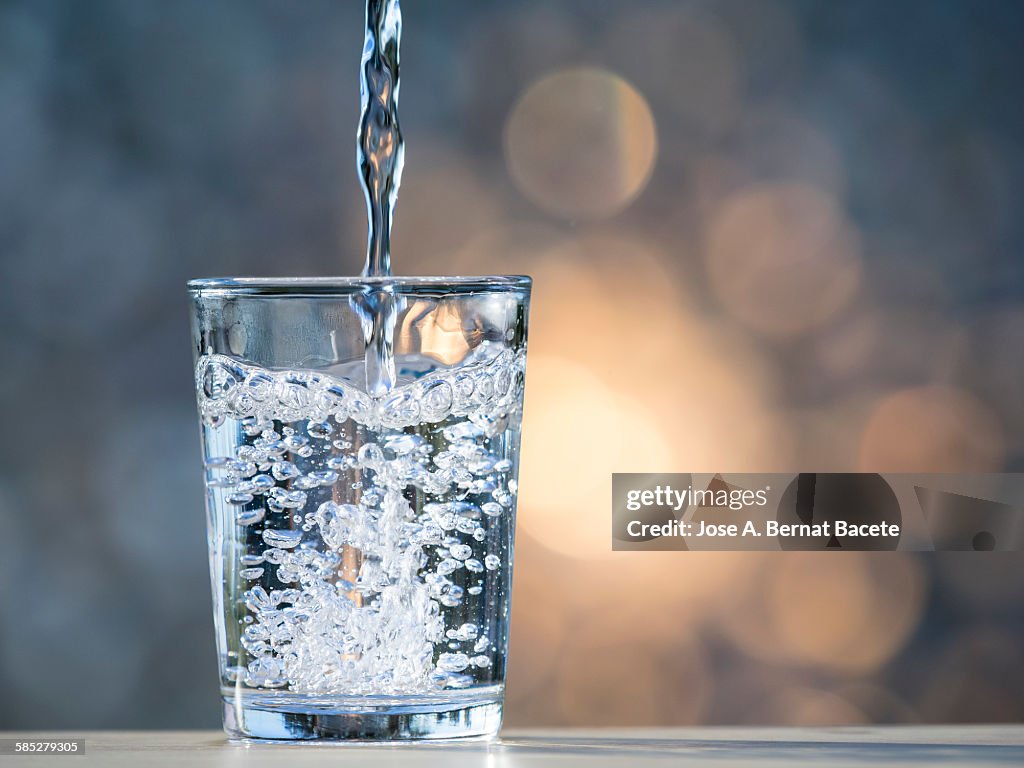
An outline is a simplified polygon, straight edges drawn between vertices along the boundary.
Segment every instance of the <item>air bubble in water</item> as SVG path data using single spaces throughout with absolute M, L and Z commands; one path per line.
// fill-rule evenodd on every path
M 448 675 L 447 688 L 458 689 L 467 688 L 474 684 L 475 680 L 472 675 L 464 674 L 449 673 Z
M 389 421 L 396 424 L 411 423 L 417 420 L 420 409 L 420 404 L 410 391 L 399 391 L 386 398 L 381 404 L 382 412 Z
M 269 596 L 261 586 L 255 586 L 245 593 L 244 598 L 246 602 L 254 612 L 256 612 L 270 606 Z
M 424 510 L 436 524 L 439 527 L 444 530 L 450 530 L 455 528 L 458 520 L 457 514 L 447 505 L 431 503 L 424 506 Z
M 314 488 L 319 487 L 320 483 L 311 475 L 305 475 L 297 478 L 293 481 L 292 486 L 293 488 L 306 491 Z
M 228 463 L 228 469 L 242 477 L 248 477 L 254 475 L 257 471 L 257 467 L 255 463 L 251 461 L 235 460 Z
M 331 386 L 316 395 L 315 406 L 321 411 L 331 415 L 339 423 L 345 420 L 348 414 L 348 409 L 345 403 L 345 393 L 339 386 Z
M 498 403 L 507 381 L 521 381 L 521 357 L 488 355 L 485 340 L 478 361 L 457 372 L 437 366 L 413 370 L 420 378 L 375 398 L 349 384 L 356 378 L 333 379 L 324 373 L 264 370 L 226 360 L 224 369 L 235 380 L 214 397 L 198 392 L 204 423 L 231 418 L 236 425 L 218 435 L 236 444 L 235 456 L 214 457 L 207 467 L 214 482 L 226 480 L 235 494 L 248 494 L 265 503 L 231 511 L 231 519 L 281 526 L 295 524 L 297 528 L 238 531 L 240 578 L 269 579 L 280 587 L 268 594 L 258 584 L 244 593 L 246 631 L 239 650 L 250 666 L 236 669 L 246 685 L 314 694 L 402 694 L 469 687 L 490 680 L 474 671 L 501 658 L 485 654 L 490 642 L 462 618 L 482 618 L 490 600 L 463 605 L 464 595 L 484 595 L 483 572 L 500 568 L 499 557 L 473 558 L 473 545 L 488 539 L 487 522 L 511 507 L 514 488 L 503 473 L 512 471 L 507 429 L 518 429 L 518 415 L 495 409 L 516 407 L 516 402 Z M 218 514 L 226 514 L 225 493 L 211 494 Z
M 422 544 L 435 545 L 441 543 L 444 533 L 442 529 L 435 524 L 425 524 L 416 538 L 416 542 Z
M 352 457 L 350 456 L 332 456 L 325 461 L 326 465 L 329 469 L 337 471 L 342 471 L 350 468 Z
M 308 477 L 316 481 L 317 484 L 321 486 L 328 486 L 334 484 L 338 479 L 338 473 L 332 470 L 317 470 L 309 473 Z
M 302 538 L 302 531 L 286 529 L 284 530 L 268 529 L 262 532 L 262 538 L 269 546 L 282 549 L 291 549 L 297 546 L 300 542 Z
M 458 560 L 450 558 L 446 558 L 439 563 L 436 568 L 437 573 L 442 576 L 447 576 L 462 566 Z
M 288 554 L 284 549 L 271 548 L 264 551 L 263 556 L 265 561 L 272 564 L 278 565 L 284 562 L 284 557 Z
M 275 434 L 274 438 L 265 436 L 258 439 L 254 442 L 254 447 L 268 456 L 282 456 L 287 450 L 287 448 L 282 440 L 278 439 Z
M 437 664 L 438 669 L 448 672 L 459 672 L 465 669 L 470 663 L 470 657 L 464 653 L 442 653 L 439 658 Z
M 474 381 L 471 375 L 466 373 L 461 373 L 456 375 L 452 383 L 454 393 L 459 398 L 466 401 L 474 395 L 475 387 Z
M 247 376 L 245 380 L 245 384 L 249 397 L 256 402 L 262 402 L 273 396 L 275 383 L 273 377 L 261 371 L 254 371 Z
M 228 368 L 229 364 L 219 360 L 208 360 L 204 368 L 201 379 L 201 390 L 204 395 L 214 400 L 222 398 L 228 394 L 238 382 L 238 379 L 233 371 Z
M 254 418 L 249 418 L 243 419 L 241 423 L 243 432 L 248 436 L 253 437 L 259 435 L 263 428 L 262 424 L 259 419 L 252 417 Z
M 384 456 L 380 446 L 375 443 L 368 443 L 360 447 L 357 456 L 360 464 L 370 467 L 384 462 Z
M 386 438 L 384 443 L 384 447 L 398 455 L 404 455 L 414 451 L 426 442 L 420 435 L 403 434 Z
M 424 417 L 431 420 L 438 420 L 447 415 L 453 405 L 454 393 L 451 385 L 446 380 L 438 380 L 426 386 L 421 394 L 421 404 Z
M 247 684 L 258 687 L 279 687 L 286 684 L 287 680 L 283 678 L 283 669 L 281 660 L 271 657 L 263 656 L 251 662 L 248 667 L 246 680 Z
M 324 440 L 328 438 L 333 432 L 333 427 L 329 422 L 325 421 L 319 422 L 310 420 L 307 425 L 307 432 L 311 438 Z
M 294 453 L 308 446 L 310 439 L 302 435 L 292 434 L 285 437 L 282 441 L 288 450 L 289 451 Z
M 305 491 L 299 490 L 289 491 L 280 487 L 276 487 L 269 492 L 270 500 L 284 508 L 299 508 L 305 505 L 307 498 Z
M 237 513 L 235 519 L 237 524 L 244 526 L 255 524 L 263 520 L 265 516 L 265 510 L 261 507 L 249 510 L 242 510 Z
M 274 479 L 268 475 L 264 474 L 260 474 L 253 477 L 250 482 L 252 487 L 259 493 L 261 493 L 275 486 Z
M 442 431 L 444 436 L 448 441 L 468 440 L 473 440 L 483 436 L 484 432 L 481 428 L 471 422 L 466 421 L 447 427 Z
M 279 462 L 274 464 L 270 471 L 274 478 L 282 482 L 300 476 L 299 468 L 290 462 Z
M 463 599 L 464 591 L 462 587 L 452 584 L 445 593 L 440 596 L 439 601 L 442 605 L 449 607 L 454 607 L 459 605 Z
M 459 532 L 472 535 L 478 528 L 477 522 L 469 518 L 459 518 L 456 523 L 456 528 Z

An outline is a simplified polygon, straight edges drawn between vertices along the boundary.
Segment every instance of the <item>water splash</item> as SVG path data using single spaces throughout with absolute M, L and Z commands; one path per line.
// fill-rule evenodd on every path
M 366 198 L 368 221 L 368 243 L 363 276 L 387 276 L 391 274 L 390 255 L 390 231 L 404 163 L 404 145 L 397 114 L 399 91 L 399 53 L 402 23 L 399 0 L 367 0 L 366 9 L 364 46 L 361 60 L 360 83 L 362 110 L 357 136 L 357 161 L 361 183 Z

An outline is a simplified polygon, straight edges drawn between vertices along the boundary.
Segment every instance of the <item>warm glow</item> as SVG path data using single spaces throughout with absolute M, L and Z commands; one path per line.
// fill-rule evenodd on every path
M 710 282 L 725 308 L 741 322 L 758 333 L 781 337 L 797 335 L 819 326 L 848 304 L 860 284 L 861 268 L 857 238 L 834 199 L 825 192 L 805 184 L 787 183 L 753 185 L 726 198 L 710 223 L 706 256 Z
M 642 95 L 618 75 L 594 68 L 580 68 L 557 72 L 538 81 L 525 92 L 511 113 L 505 131 L 506 158 L 510 175 L 524 195 L 546 211 L 567 218 L 600 218 L 613 214 L 628 205 L 642 190 L 652 172 L 657 145 L 653 115 Z
M 567 359 L 539 357 L 530 359 L 521 476 L 520 525 L 545 546 L 572 557 L 605 557 L 611 555 L 610 520 L 611 474 L 615 472 L 646 471 L 675 464 L 668 441 L 659 429 L 656 417 L 638 402 L 614 392 L 592 371 Z
M 932 386 L 897 391 L 883 399 L 878 405 L 863 431 L 860 455 L 861 471 L 954 473 L 959 472 L 993 472 L 1001 469 L 1003 457 L 1003 437 L 1001 428 L 991 409 L 968 392 L 941 386 Z
M 455 303 L 437 303 L 421 301 L 416 303 L 405 313 L 401 334 L 419 335 L 421 352 L 447 365 L 458 363 L 464 358 L 469 349 L 465 331 L 462 326 L 462 318 Z
M 724 629 L 734 644 L 750 655 L 764 661 L 852 673 L 876 670 L 900 650 L 916 626 L 924 606 L 924 575 L 920 563 L 910 555 L 854 553 L 793 553 L 764 561 L 763 569 L 737 599 L 718 606 Z

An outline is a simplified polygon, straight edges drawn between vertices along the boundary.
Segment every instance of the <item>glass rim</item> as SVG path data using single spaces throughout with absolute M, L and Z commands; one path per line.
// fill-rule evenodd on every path
M 392 288 L 414 292 L 446 292 L 461 294 L 473 292 L 492 293 L 515 292 L 530 292 L 533 278 L 523 275 L 447 276 L 399 276 L 313 277 L 224 277 L 191 279 L 187 283 L 187 290 L 195 297 L 206 295 L 268 296 L 313 295 L 346 295 L 372 289 Z

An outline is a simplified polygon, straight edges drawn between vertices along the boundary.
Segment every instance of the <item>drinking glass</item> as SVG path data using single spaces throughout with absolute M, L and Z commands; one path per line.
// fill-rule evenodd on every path
M 234 739 L 315 740 L 394 740 L 495 735 L 501 724 L 506 663 L 530 281 L 528 277 L 206 279 L 190 281 L 196 389 L 200 416 L 215 624 L 225 731 Z

